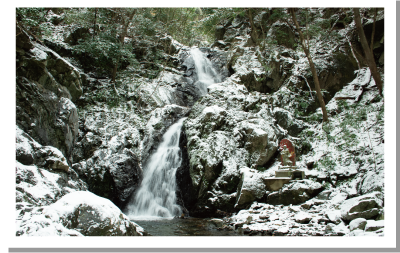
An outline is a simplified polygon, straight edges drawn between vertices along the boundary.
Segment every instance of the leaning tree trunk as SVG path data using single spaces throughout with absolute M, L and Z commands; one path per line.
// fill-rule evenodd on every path
M 257 47 L 259 41 L 258 40 L 258 36 L 254 23 L 252 15 L 252 8 L 249 8 L 248 11 L 248 15 L 251 26 L 251 38 Z
M 369 46 L 362 26 L 359 12 L 359 8 L 353 8 L 356 26 L 359 34 L 360 41 L 364 51 L 368 66 L 369 66 L 372 75 L 378 88 L 380 95 L 382 95 L 382 83 L 380 75 L 377 69 L 373 55 L 371 50 Z
M 302 47 L 306 55 L 309 62 L 310 68 L 312 72 L 313 77 L 316 91 L 319 102 L 320 103 L 323 115 L 323 121 L 326 122 L 328 121 L 328 117 L 326 109 L 325 104 L 321 91 L 318 77 L 316 69 L 311 57 L 310 53 L 306 44 L 304 36 L 297 21 L 294 10 L 293 8 L 289 8 L 289 10 L 292 16 L 293 21 L 299 33 Z

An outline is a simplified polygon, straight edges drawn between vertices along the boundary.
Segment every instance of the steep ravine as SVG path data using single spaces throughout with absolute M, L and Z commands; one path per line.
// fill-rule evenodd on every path
M 321 236 L 332 235 L 355 236 L 361 235 L 384 236 L 384 99 L 379 95 L 369 70 L 360 57 L 361 69 L 358 69 L 347 39 L 342 37 L 330 45 L 313 41 L 312 52 L 315 56 L 330 118 L 329 123 L 321 123 L 321 113 L 316 102 L 312 78 L 309 74 L 305 55 L 300 49 L 286 43 L 284 39 L 263 48 L 253 43 L 251 27 L 247 19 L 240 15 L 218 27 L 215 41 L 211 47 L 199 48 L 208 58 L 219 75 L 218 82 L 209 86 L 207 94 L 201 94 L 195 84 L 199 79 L 189 48 L 166 35 L 165 39 L 174 50 L 163 55 L 174 65 L 165 66 L 156 79 L 130 74 L 129 67 L 122 72 L 115 84 L 108 79 L 84 71 L 75 64 L 79 59 L 65 53 L 65 42 L 38 42 L 17 25 L 16 165 L 17 235 L 24 236 L 58 235 L 62 236 L 145 235 L 143 229 L 121 212 L 133 197 L 143 177 L 143 168 L 159 145 L 166 130 L 181 118 L 187 117 L 183 124 L 179 142 L 182 158 L 181 166 L 176 170 L 177 200 L 185 216 L 207 218 L 194 221 L 206 230 L 222 231 L 227 235 L 254 235 Z M 291 140 L 295 146 L 298 167 L 306 172 L 306 180 L 292 180 L 279 191 L 269 191 L 264 180 L 273 177 L 279 165 L 278 143 L 285 138 Z M 261 35 L 261 25 L 268 26 L 267 35 L 273 38 L 284 24 L 278 22 L 265 24 L 265 13 L 261 12 L 254 16 L 255 27 Z M 383 77 L 383 19 L 378 19 L 375 54 Z M 348 34 L 357 56 L 363 55 L 353 27 L 336 27 L 341 34 Z M 289 29 L 287 33 L 288 38 L 298 36 Z M 320 9 L 335 16 L 335 10 Z M 184 231 L 174 235 L 189 235 Z M 360 98 L 350 100 L 342 97 Z M 206 223 L 211 218 L 218 218 Z

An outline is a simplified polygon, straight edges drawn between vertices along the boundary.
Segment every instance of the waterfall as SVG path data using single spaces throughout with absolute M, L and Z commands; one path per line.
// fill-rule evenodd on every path
M 162 141 L 155 153 L 150 156 L 149 160 L 150 162 L 145 166 L 144 171 L 143 179 L 134 199 L 133 203 L 128 206 L 128 216 L 136 219 L 140 217 L 144 218 L 149 217 L 167 217 L 171 218 L 174 216 L 181 214 L 181 208 L 176 203 L 176 180 L 175 176 L 177 168 L 180 166 L 182 158 L 181 157 L 181 151 L 179 147 L 179 139 L 183 122 L 187 118 L 181 118 L 178 122 L 172 125 L 163 136 Z
M 176 170 L 181 164 L 182 159 L 181 155 L 181 151 L 179 147 L 179 139 L 183 121 L 187 118 L 183 118 L 171 126 L 163 136 L 163 139 L 155 153 L 149 157 L 149 162 L 144 166 L 143 179 L 132 202 L 128 206 L 126 212 L 131 219 L 146 219 L 171 218 L 181 214 L 181 210 L 180 206 L 176 204 Z M 207 87 L 216 82 L 220 82 L 220 77 L 214 69 L 211 63 L 198 48 L 194 48 L 190 51 L 193 58 L 197 75 L 197 80 L 195 84 L 199 89 L 202 95 L 207 94 Z
M 212 66 L 212 64 L 210 60 L 197 48 L 192 48 L 190 52 L 193 58 L 197 75 L 198 80 L 195 84 L 200 90 L 201 91 L 201 95 L 203 95 L 207 94 L 207 87 L 211 85 L 212 84 L 217 83 L 221 81 L 219 76 L 218 74 Z

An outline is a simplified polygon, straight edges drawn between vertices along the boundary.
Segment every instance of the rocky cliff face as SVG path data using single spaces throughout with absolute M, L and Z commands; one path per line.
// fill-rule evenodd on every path
M 333 47 L 315 41 L 313 51 L 314 59 L 319 68 L 319 77 L 322 87 L 328 91 L 324 96 L 329 108 L 330 123 L 322 124 L 315 120 L 321 117 L 319 109 L 315 112 L 315 93 L 307 91 L 313 89 L 312 75 L 307 74 L 308 63 L 303 53 L 282 42 L 262 49 L 261 45 L 256 46 L 252 41 L 251 29 L 245 19 L 237 18 L 217 29 L 215 46 L 225 51 L 229 76 L 226 81 L 208 87 L 208 94 L 200 99 L 192 108 L 184 127 L 188 157 L 185 164 L 189 170 L 189 175 L 182 173 L 182 178 L 190 176 L 191 182 L 181 186 L 190 189 L 192 198 L 187 198 L 190 214 L 197 216 L 222 216 L 251 206 L 254 201 L 275 205 L 276 210 L 286 210 L 287 206 L 296 205 L 308 215 L 315 211 L 324 216 L 327 206 L 316 207 L 314 211 L 302 204 L 315 199 L 321 191 L 330 191 L 332 197 L 344 192 L 344 200 L 356 202 L 358 197 L 383 189 L 383 182 L 382 137 L 378 128 L 383 128 L 381 117 L 384 103 L 378 99 L 377 91 L 368 69 L 357 70 L 356 60 L 352 55 L 348 39 L 339 40 Z M 266 190 L 265 179 L 273 177 L 279 163 L 278 143 L 283 137 L 295 142 L 298 166 L 304 169 L 307 179 L 302 182 L 293 181 L 279 191 L 271 192 Z M 322 234 L 349 234 L 345 224 L 358 217 L 349 218 L 344 210 L 332 226 L 317 227 L 308 233 L 313 235 L 320 230 Z M 249 226 L 246 233 L 262 232 L 261 226 L 272 234 L 288 234 L 276 228 L 271 230 L 261 219 L 247 223 L 255 226 Z M 381 205 L 372 204 L 363 211 L 372 215 L 366 219 L 371 222 L 384 212 Z M 366 149 L 361 146 L 366 144 L 370 160 L 355 157 Z M 274 37 L 274 29 L 279 29 L 282 24 L 272 23 L 268 35 Z M 337 202 L 334 207 L 339 210 L 346 209 L 344 202 Z M 358 111 L 357 116 L 350 118 L 350 107 Z M 352 41 L 353 50 L 359 50 L 357 41 Z M 287 40 L 298 35 L 289 32 Z M 352 97 L 354 100 L 342 101 L 343 97 Z M 374 88 L 364 93 L 366 86 Z M 360 129 L 357 124 L 364 125 Z

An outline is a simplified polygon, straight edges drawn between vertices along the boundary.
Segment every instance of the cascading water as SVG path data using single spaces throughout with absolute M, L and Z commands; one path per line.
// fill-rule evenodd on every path
M 181 151 L 179 147 L 179 139 L 183 121 L 187 118 L 181 118 L 178 122 L 171 126 L 163 136 L 163 140 L 157 150 L 149 159 L 150 162 L 145 166 L 144 171 L 143 179 L 132 203 L 128 205 L 127 210 L 128 216 L 132 219 L 138 220 L 164 218 L 171 218 L 182 213 L 180 206 L 176 204 L 176 170 L 182 164 Z M 207 87 L 210 85 L 220 81 L 220 77 L 214 69 L 211 63 L 198 48 L 192 48 L 191 53 L 193 58 L 198 79 L 195 84 L 199 88 L 201 95 L 207 94 Z
M 145 168 L 143 180 L 135 197 L 134 201 L 128 208 L 128 215 L 136 219 L 141 216 L 142 218 L 151 217 L 172 217 L 181 213 L 181 208 L 176 203 L 176 181 L 175 176 L 177 168 L 181 165 L 181 151 L 179 147 L 179 139 L 183 121 L 187 118 L 183 118 L 171 126 L 163 136 L 162 142 L 155 153 L 150 158 L 149 162 Z
M 212 66 L 212 64 L 210 60 L 197 48 L 192 48 L 191 51 L 190 51 L 194 61 L 197 74 L 198 81 L 194 84 L 201 90 L 201 95 L 203 95 L 207 94 L 207 87 L 211 85 L 212 84 L 217 83 L 221 81 L 219 76 L 218 74 Z

